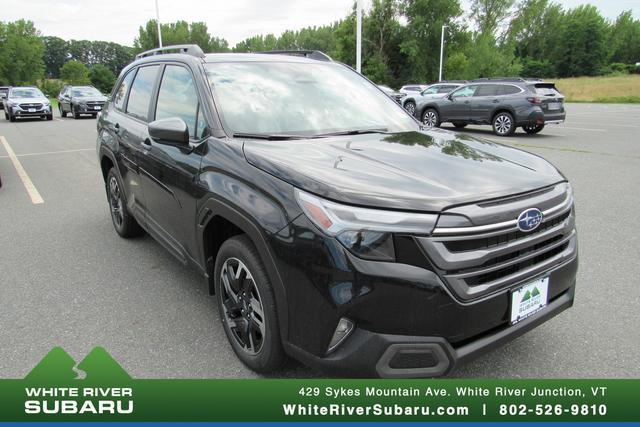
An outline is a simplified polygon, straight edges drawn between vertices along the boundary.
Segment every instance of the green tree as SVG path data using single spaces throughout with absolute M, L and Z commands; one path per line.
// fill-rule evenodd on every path
M 48 78 L 58 78 L 60 69 L 68 59 L 67 46 L 66 41 L 58 37 L 47 36 L 42 38 L 44 46 L 43 60 L 45 65 L 45 73 Z
M 610 62 L 619 63 L 634 64 L 640 60 L 640 20 L 635 20 L 630 9 L 620 14 L 611 28 L 608 45 L 609 49 L 611 53 Z
M 65 64 L 60 70 L 60 76 L 62 80 L 69 84 L 76 85 L 84 85 L 90 83 L 89 74 L 89 70 L 82 62 L 75 60 L 71 60 Z
M 36 29 L 31 21 L 19 20 L 4 24 L 0 23 L 0 81 L 10 85 L 35 84 L 37 80 L 43 76 L 45 67 L 43 60 L 44 45 L 39 33 Z
M 405 65 L 409 80 L 417 82 L 425 82 L 434 81 L 438 78 L 441 25 L 448 25 L 447 34 L 447 51 L 451 53 L 461 49 L 463 40 L 464 27 L 455 21 L 463 13 L 458 0 L 402 0 L 401 9 L 407 23 L 403 38 L 399 45 L 401 51 L 406 57 Z
M 562 21 L 560 38 L 561 42 L 555 51 L 555 55 L 551 59 L 555 61 L 557 74 L 562 77 L 569 76 L 598 75 L 606 64 L 608 56 L 607 40 L 608 30 L 607 22 L 600 14 L 597 8 L 591 5 L 584 5 L 573 9 L 565 13 Z
M 89 71 L 89 78 L 93 86 L 100 90 L 101 92 L 105 93 L 109 93 L 112 89 L 116 79 L 115 75 L 110 69 L 105 66 L 100 64 L 96 64 L 91 67 Z
M 206 52 L 225 52 L 229 50 L 228 44 L 225 39 L 211 36 L 208 31 L 206 23 L 202 22 L 197 22 L 189 23 L 185 21 L 176 21 L 178 22 L 161 24 L 163 43 L 166 46 L 180 44 L 197 44 Z M 134 47 L 137 52 L 153 49 L 158 47 L 157 20 L 150 20 L 143 26 L 139 27 L 138 36 L 134 42 Z
M 478 28 L 479 33 L 483 35 L 497 35 L 497 33 L 504 24 L 510 20 L 514 0 L 471 0 L 471 16 Z

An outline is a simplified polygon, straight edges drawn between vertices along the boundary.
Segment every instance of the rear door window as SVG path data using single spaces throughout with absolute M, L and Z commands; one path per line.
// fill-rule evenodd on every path
M 500 89 L 500 85 L 492 84 L 483 84 L 478 87 L 478 89 L 474 96 L 495 96 L 499 94 Z
M 132 84 L 127 104 L 126 113 L 140 120 L 147 121 L 149 108 L 159 66 L 154 66 L 140 67 Z

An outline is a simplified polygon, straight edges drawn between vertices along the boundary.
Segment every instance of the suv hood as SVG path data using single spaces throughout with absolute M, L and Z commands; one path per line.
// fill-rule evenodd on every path
M 411 132 L 392 134 L 372 134 L 301 140 L 279 141 L 246 141 L 243 146 L 248 163 L 299 188 L 325 198 L 349 204 L 383 208 L 438 212 L 449 206 L 521 193 L 551 185 L 566 180 L 555 167 L 540 157 L 523 151 L 467 135 L 440 130 L 433 130 L 426 132 Z
M 13 104 L 21 104 L 26 103 L 30 104 L 35 103 L 49 103 L 49 99 L 42 97 L 38 97 L 36 98 L 11 98 L 10 101 Z M 5 101 L 7 100 L 5 97 Z
M 76 97 L 72 97 L 72 100 L 76 102 L 106 102 L 107 98 L 108 97 L 102 96 L 90 96 L 84 97 L 74 96 Z

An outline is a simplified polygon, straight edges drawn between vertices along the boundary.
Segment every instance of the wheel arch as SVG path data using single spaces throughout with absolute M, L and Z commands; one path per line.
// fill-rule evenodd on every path
M 500 113 L 504 112 L 509 113 L 512 117 L 514 121 L 514 125 L 515 127 L 516 115 L 515 117 L 515 112 L 512 108 L 505 106 L 501 106 L 499 107 L 498 107 L 493 111 L 491 115 L 490 122 L 492 124 L 496 116 Z
M 273 288 L 276 302 L 276 307 L 280 327 L 281 337 L 286 340 L 288 328 L 288 311 L 286 290 L 265 235 L 250 215 L 218 199 L 211 198 L 202 204 L 197 216 L 198 220 L 197 225 L 198 230 L 197 235 L 204 265 L 210 294 L 215 294 L 214 272 L 216 256 L 222 244 L 229 238 L 239 234 L 246 234 L 255 246 L 265 267 Z

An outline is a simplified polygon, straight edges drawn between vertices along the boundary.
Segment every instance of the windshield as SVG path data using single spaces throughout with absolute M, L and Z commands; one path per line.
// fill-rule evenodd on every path
M 248 134 L 314 136 L 330 133 L 370 130 L 394 132 L 417 130 L 419 126 L 399 105 L 381 92 L 372 84 L 345 66 L 329 63 L 254 62 L 207 64 L 207 75 L 217 97 L 222 118 L 225 124 L 233 133 Z
M 92 87 L 79 87 L 81 88 L 76 88 L 72 89 L 71 94 L 71 96 L 76 97 L 81 97 L 100 96 L 102 95 L 98 90 Z
M 13 88 L 10 93 L 10 97 L 15 98 L 43 98 L 44 96 L 40 90 L 36 88 Z

